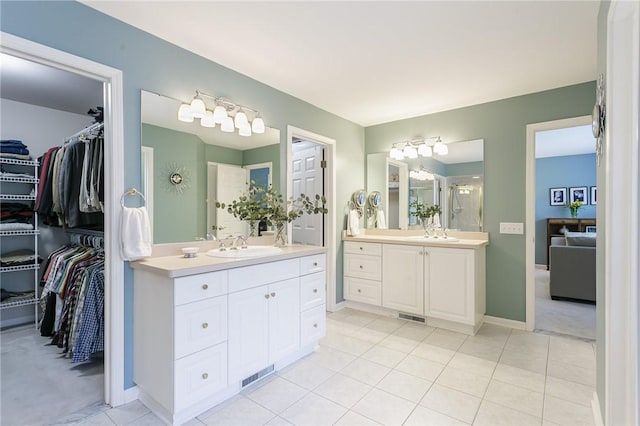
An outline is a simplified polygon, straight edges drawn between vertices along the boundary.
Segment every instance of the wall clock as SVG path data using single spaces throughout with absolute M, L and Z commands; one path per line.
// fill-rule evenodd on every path
M 176 163 L 172 163 L 167 165 L 165 174 L 168 178 L 165 180 L 167 188 L 170 192 L 175 192 L 181 195 L 186 190 L 190 188 L 190 174 L 188 170 L 183 166 L 179 165 Z

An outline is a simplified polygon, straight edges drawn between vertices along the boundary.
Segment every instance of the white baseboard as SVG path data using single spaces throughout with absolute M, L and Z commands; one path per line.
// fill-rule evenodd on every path
M 591 403 L 592 411 L 594 418 L 594 425 L 597 426 L 604 426 L 604 424 L 601 409 L 597 392 L 594 392 L 593 397 Z
M 346 301 L 341 301 L 343 302 L 339 302 L 334 305 L 333 309 L 331 309 L 328 307 L 327 306 L 327 311 L 332 312 L 336 312 L 346 307 Z
M 485 315 L 484 318 L 484 323 L 506 327 L 519 330 L 525 330 L 525 322 L 507 319 L 496 317 Z
M 132 386 L 134 387 L 129 388 L 124 391 L 124 404 L 126 404 L 133 401 L 138 399 L 139 394 L 139 390 L 137 386 Z

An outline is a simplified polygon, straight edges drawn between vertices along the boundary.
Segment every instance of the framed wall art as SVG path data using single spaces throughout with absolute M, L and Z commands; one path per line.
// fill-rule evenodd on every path
M 567 188 L 560 187 L 558 188 L 550 188 L 550 206 L 564 206 L 567 202 Z
M 579 201 L 583 203 L 583 204 L 587 204 L 587 192 L 588 188 L 586 187 L 572 187 L 570 188 L 569 189 L 569 203 L 571 203 Z

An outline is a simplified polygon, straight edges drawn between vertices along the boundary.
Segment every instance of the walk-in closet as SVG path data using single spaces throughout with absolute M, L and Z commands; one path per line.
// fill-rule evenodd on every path
M 0 153 L 0 203 L 2 214 L 0 222 L 0 285 L 2 297 L 0 305 L 1 372 L 1 408 L 0 424 L 36 425 L 71 421 L 73 415 L 89 406 L 102 404 L 104 400 L 104 198 L 105 188 L 104 173 L 103 82 L 13 56 L 2 54 L 0 61 L 0 138 L 2 142 Z

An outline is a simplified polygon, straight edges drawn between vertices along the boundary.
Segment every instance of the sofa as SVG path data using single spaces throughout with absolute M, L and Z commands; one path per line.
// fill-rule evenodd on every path
M 591 303 L 595 303 L 596 299 L 596 244 L 595 233 L 566 232 L 564 245 L 551 245 L 549 249 L 550 271 L 550 295 L 553 300 L 567 300 Z

